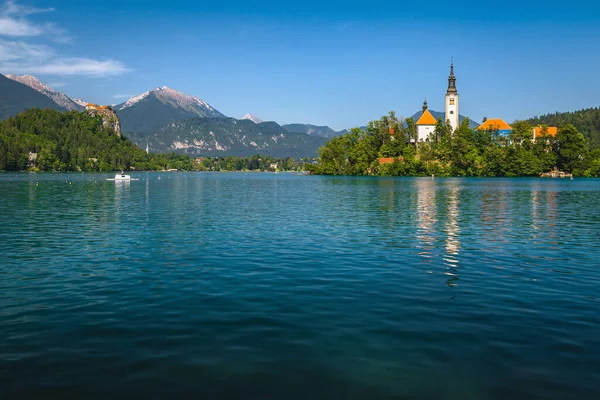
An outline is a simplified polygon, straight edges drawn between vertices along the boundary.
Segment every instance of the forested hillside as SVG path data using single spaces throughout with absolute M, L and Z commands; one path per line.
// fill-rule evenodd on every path
M 0 171 L 20 171 L 24 170 L 55 171 L 94 171 L 137 170 L 167 170 L 165 169 L 212 171 L 255 170 L 290 170 L 300 168 L 301 164 L 296 163 L 290 158 L 277 158 L 257 154 L 247 158 L 235 157 L 203 158 L 195 159 L 186 155 L 174 154 L 148 154 L 123 136 L 119 136 L 111 128 L 104 128 L 101 117 L 93 117 L 87 114 L 74 111 L 62 113 L 54 110 L 32 109 L 0 122 Z
M 600 107 L 585 109 L 573 112 L 558 112 L 528 119 L 527 122 L 533 125 L 543 125 L 560 127 L 571 123 L 576 129 L 584 135 L 591 150 L 600 148 Z
M 143 169 L 155 169 L 156 165 L 151 163 L 146 153 L 126 139 L 115 134 L 112 130 L 103 128 L 101 118 L 74 111 L 68 112 L 61 112 L 49 109 L 32 109 L 0 122 L 0 170 L 24 170 L 32 166 L 40 170 L 71 171 L 79 170 L 83 171 L 128 169 L 135 164 Z M 36 160 L 30 160 L 29 152 L 38 154 Z

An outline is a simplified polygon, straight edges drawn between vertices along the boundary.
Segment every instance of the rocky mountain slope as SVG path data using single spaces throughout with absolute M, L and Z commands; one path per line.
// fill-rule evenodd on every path
M 5 76 L 10 79 L 28 86 L 33 89 L 42 94 L 45 95 L 61 107 L 70 110 L 82 111 L 86 106 L 75 101 L 62 92 L 57 92 L 49 86 L 43 83 L 35 77 L 30 75 L 25 75 L 21 76 L 9 74 Z
M 190 118 L 204 117 L 207 118 L 224 118 L 226 117 L 207 103 L 196 97 L 179 92 L 166 86 L 151 90 L 136 96 L 132 97 L 124 103 L 116 106 L 117 114 L 121 120 L 122 128 L 123 132 L 149 133 L 154 132 L 173 122 Z
M 257 124 L 259 124 L 263 122 L 263 121 L 254 115 L 249 113 L 250 114 L 247 114 L 243 117 L 240 119 L 245 120 L 249 120 Z
M 121 136 L 121 132 L 120 121 L 118 117 L 112 108 L 113 107 L 101 106 L 94 107 L 90 107 L 86 108 L 85 112 L 89 115 L 93 117 L 99 116 L 102 120 L 102 124 L 103 128 L 112 130 L 118 135 L 116 136 Z
M 196 156 L 249 156 L 257 153 L 279 157 L 312 157 L 316 156 L 318 148 L 325 144 L 326 138 L 298 133 L 290 133 L 274 122 L 265 122 L 257 124 L 249 120 L 238 120 L 231 118 L 193 118 L 172 123 L 156 132 L 152 133 L 128 133 L 127 137 L 144 149 L 147 144 L 152 152 L 169 152 L 173 151 Z
M 281 126 L 289 132 L 294 133 L 302 133 L 313 136 L 318 136 L 328 138 L 332 138 L 340 134 L 328 126 L 318 126 L 307 124 L 287 124 Z
M 0 120 L 13 116 L 27 109 L 36 108 L 51 108 L 56 110 L 65 111 L 66 109 L 62 107 L 45 95 L 30 87 L 21 83 L 10 79 L 0 74 Z

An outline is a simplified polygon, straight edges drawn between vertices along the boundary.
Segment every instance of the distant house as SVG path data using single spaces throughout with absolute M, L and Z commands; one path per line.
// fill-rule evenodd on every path
M 31 167 L 35 166 L 38 154 L 37 153 L 29 152 L 28 157 L 28 166 Z
M 394 163 L 397 159 L 398 162 L 403 162 L 403 157 L 398 157 L 396 158 L 391 157 L 387 158 L 379 158 L 378 161 L 379 165 L 390 164 Z
M 417 142 L 427 142 L 432 132 L 434 132 L 437 121 L 436 120 L 428 109 L 427 102 L 426 99 L 423 104 L 423 113 L 416 123 L 417 135 Z M 410 141 L 414 142 L 414 138 Z
M 538 126 L 532 129 L 532 142 L 534 142 L 535 143 L 537 139 L 542 137 L 548 135 L 555 138 L 558 132 L 558 128 L 556 127 L 548 127 Z
M 380 165 L 394 163 L 395 159 L 396 158 L 379 158 L 378 161 Z
M 481 131 L 492 131 L 498 135 L 498 136 L 502 136 L 507 137 L 511 134 L 513 130 L 511 126 L 507 124 L 504 120 L 498 118 L 494 119 L 484 119 L 484 122 L 480 126 L 475 129 Z

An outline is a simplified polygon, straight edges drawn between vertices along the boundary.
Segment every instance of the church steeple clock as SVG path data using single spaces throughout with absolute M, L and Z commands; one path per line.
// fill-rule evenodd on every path
M 452 59 L 450 69 L 450 74 L 448 80 L 448 87 L 447 92 L 445 98 L 445 118 L 452 128 L 452 131 L 454 131 L 458 128 L 459 124 L 459 111 L 458 102 L 459 102 L 457 89 L 456 88 L 456 78 L 454 74 L 454 67 Z

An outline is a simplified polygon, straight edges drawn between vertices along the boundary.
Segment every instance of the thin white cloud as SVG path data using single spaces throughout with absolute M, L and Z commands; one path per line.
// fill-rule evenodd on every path
M 8 36 L 23 37 L 27 37 L 38 36 L 44 33 L 43 27 L 33 24 L 26 20 L 22 19 L 16 19 L 6 16 L 0 15 L 0 35 Z
M 29 62 L 37 62 L 46 60 L 53 56 L 54 54 L 53 50 L 49 47 L 45 45 L 30 44 L 22 41 L 13 41 L 0 39 L 0 62 L 27 60 Z
M 34 74 L 67 76 L 83 76 L 100 77 L 121 75 L 131 70 L 119 61 L 111 60 L 105 60 L 101 61 L 85 58 L 57 58 L 46 62 L 33 64 L 23 63 L 10 63 L 0 64 L 0 70 L 5 71 L 10 71 L 17 74 Z
M 53 89 L 65 87 L 68 84 L 64 82 L 52 82 L 47 85 L 53 88 Z
M 22 5 L 13 0 L 7 0 L 0 8 L 0 71 L 4 73 L 23 74 L 37 74 L 67 76 L 77 75 L 82 76 L 101 77 L 118 75 L 131 71 L 122 62 L 110 59 L 100 60 L 82 57 L 75 57 L 58 54 L 48 45 L 30 43 L 31 39 L 36 38 L 65 43 L 71 42 L 68 32 L 53 22 L 35 23 L 26 18 L 30 15 L 56 11 L 52 8 L 38 8 Z
M 43 9 L 26 6 L 19 4 L 15 1 L 8 0 L 0 9 L 0 35 L 4 36 L 21 37 L 31 37 L 45 35 L 59 41 L 65 41 L 68 37 L 65 30 L 60 28 L 54 23 L 51 22 L 42 24 L 36 24 L 26 18 L 30 15 L 54 11 L 53 7 Z
M 33 14 L 51 12 L 56 10 L 53 8 L 36 8 L 18 4 L 15 0 L 7 0 L 4 5 L 2 9 L 2 13 L 9 15 L 25 16 Z
M 52 38 L 53 41 L 61 43 L 72 43 L 72 37 L 68 34 L 67 30 L 63 29 L 53 22 L 43 24 L 44 34 Z

